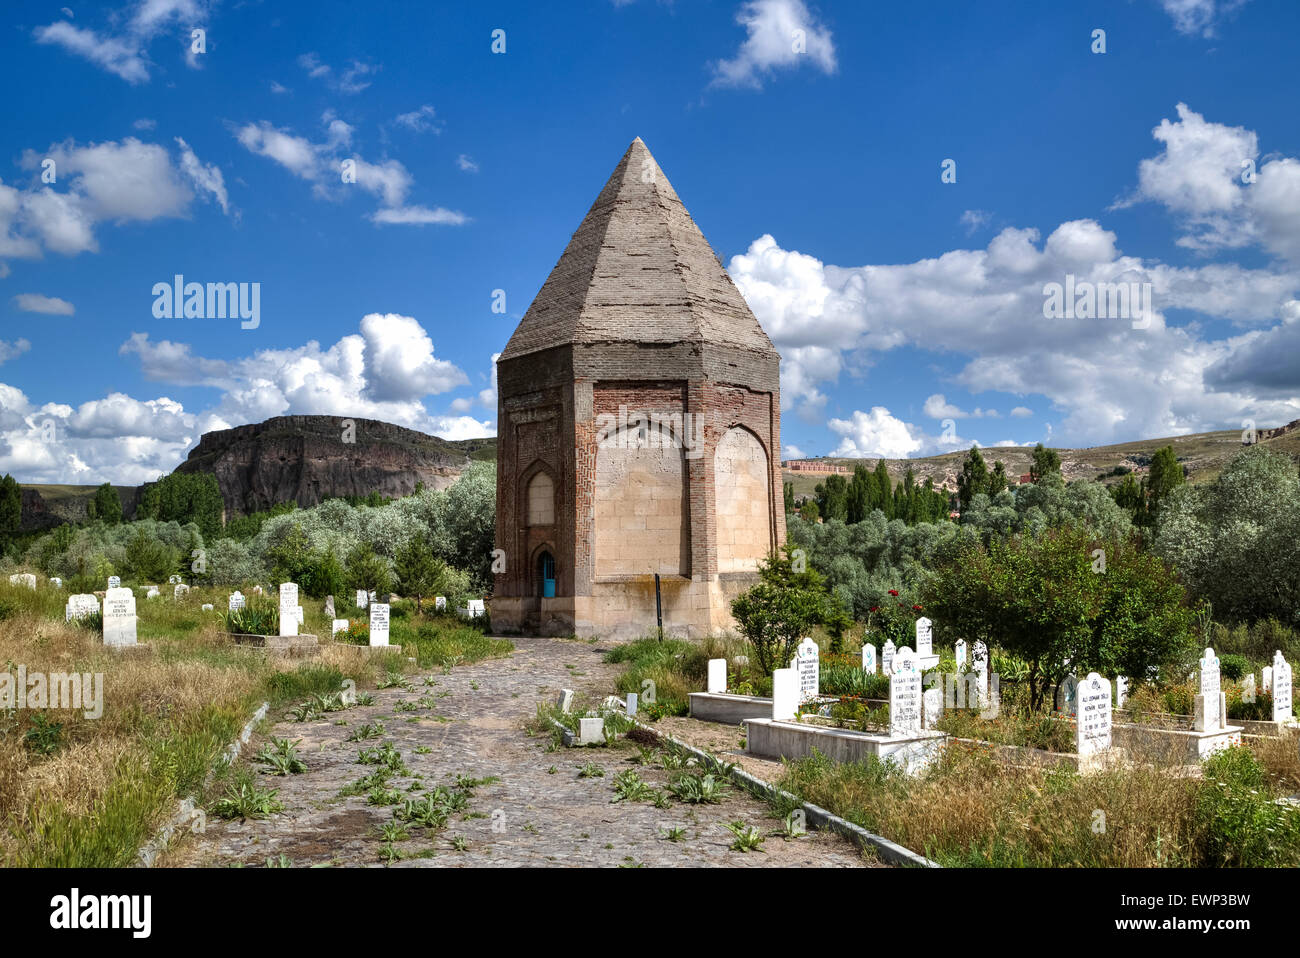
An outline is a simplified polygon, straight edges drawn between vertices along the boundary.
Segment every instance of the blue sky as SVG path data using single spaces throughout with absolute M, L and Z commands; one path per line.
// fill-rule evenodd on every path
M 1121 0 L 1091 3 L 869 4 L 765 0 L 593 0 L 583 3 L 280 3 L 137 0 L 119 5 L 8 4 L 0 71 L 8 95 L 0 167 L 0 469 L 28 482 L 143 482 L 172 469 L 206 430 L 293 413 L 371 416 L 459 439 L 494 432 L 493 361 L 631 139 L 642 136 L 781 352 L 786 455 L 923 456 L 979 442 L 1078 446 L 1300 418 L 1300 80 L 1293 66 L 1300 5 L 1284 0 Z M 1150 282 L 1154 309 L 1142 329 L 1121 318 L 1051 320 L 1042 315 L 1045 283 Z M 179 274 L 189 282 L 260 283 L 260 321 L 155 317 L 153 286 Z M 506 314 L 492 312 L 494 290 L 505 290 Z M 956 161 L 956 182 L 940 178 L 947 159 Z M 493 30 L 504 30 L 504 53 L 493 53 Z

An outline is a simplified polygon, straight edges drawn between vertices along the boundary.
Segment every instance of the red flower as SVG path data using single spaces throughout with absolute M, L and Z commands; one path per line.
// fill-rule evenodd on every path
M 873 613 L 878 611 L 880 607 L 876 606 L 872 606 L 869 610 L 869 612 Z
M 921 611 L 923 606 L 919 605 L 913 605 L 913 607 L 912 607 L 914 611 Z
M 900 594 L 897 590 L 890 589 L 889 592 L 890 595 L 896 597 Z

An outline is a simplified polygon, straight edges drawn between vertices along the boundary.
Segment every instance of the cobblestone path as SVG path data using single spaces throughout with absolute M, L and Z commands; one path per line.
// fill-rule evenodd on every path
M 593 702 L 608 693 L 621 667 L 602 663 L 603 647 L 577 640 L 522 638 L 510 656 L 410 678 L 415 691 L 397 687 L 373 692 L 374 703 L 301 723 L 281 719 L 269 730 L 272 736 L 296 741 L 307 772 L 287 777 L 257 776 L 263 785 L 277 788 L 285 810 L 261 820 L 225 822 L 210 816 L 204 834 L 190 836 L 161 863 L 197 866 L 260 865 L 283 854 L 293 865 L 382 866 L 380 826 L 392 819 L 393 807 L 368 805 L 366 794 L 341 797 L 340 791 L 375 768 L 357 763 L 359 748 L 391 742 L 400 752 L 410 774 L 396 775 L 388 785 L 403 792 L 416 781 L 425 788 L 454 785 L 458 776 L 494 780 L 475 787 L 466 809 L 453 814 L 441 830 L 410 829 L 410 838 L 394 844 L 404 857 L 390 867 L 489 866 L 646 866 L 847 867 L 871 864 L 849 840 L 816 831 L 795 840 L 768 836 L 760 853 L 732 851 L 733 836 L 722 825 L 739 820 L 772 834 L 781 824 L 764 804 L 733 787 L 718 805 L 684 805 L 657 810 L 650 802 L 614 802 L 613 776 L 632 767 L 650 785 L 661 790 L 673 773 L 632 763 L 635 747 L 548 750 L 550 737 L 529 735 L 524 728 L 540 701 L 551 701 L 562 686 L 588 693 Z M 346 739 L 359 725 L 384 722 L 385 735 L 362 743 Z M 600 766 L 605 775 L 578 776 L 589 763 Z M 679 841 L 664 838 L 665 828 L 684 827 Z M 733 730 L 717 727 L 732 740 Z

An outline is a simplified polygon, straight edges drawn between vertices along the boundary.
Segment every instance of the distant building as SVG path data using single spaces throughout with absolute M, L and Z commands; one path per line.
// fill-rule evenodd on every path
M 1030 484 L 1033 482 L 1032 474 L 1028 473 L 1022 474 L 1019 478 L 1019 483 L 1017 483 L 1021 485 Z
M 797 472 L 823 474 L 848 474 L 853 471 L 848 467 L 832 463 L 823 459 L 801 459 L 782 461 L 782 469 Z

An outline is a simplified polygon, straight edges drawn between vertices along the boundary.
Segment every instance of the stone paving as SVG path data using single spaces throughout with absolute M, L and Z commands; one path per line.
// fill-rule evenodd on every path
M 661 790 L 673 772 L 632 763 L 635 747 L 548 750 L 549 736 L 530 736 L 525 728 L 539 701 L 552 701 L 561 687 L 572 688 L 595 702 L 609 692 L 622 667 L 602 663 L 603 647 L 579 640 L 522 638 L 510 656 L 409 678 L 414 691 L 398 687 L 372 692 L 374 703 L 299 724 L 282 715 L 267 735 L 296 741 L 307 772 L 285 777 L 258 776 L 263 785 L 277 788 L 285 810 L 261 820 L 225 822 L 209 816 L 206 830 L 163 857 L 162 864 L 195 866 L 260 865 L 283 854 L 296 867 L 315 865 L 382 866 L 380 826 L 392 818 L 392 807 L 370 806 L 365 795 L 339 797 L 340 790 L 375 769 L 356 762 L 360 748 L 393 742 L 410 771 L 393 778 L 389 787 L 453 785 L 458 776 L 497 780 L 474 788 L 466 810 L 454 814 L 440 831 L 411 828 L 409 839 L 395 843 L 404 857 L 390 867 L 632 866 L 849 867 L 875 864 L 846 839 L 816 831 L 792 841 L 772 834 L 781 826 L 766 805 L 733 787 L 718 805 L 673 805 L 661 810 L 648 803 L 613 802 L 613 776 L 632 767 L 650 785 Z M 739 819 L 769 835 L 760 853 L 731 850 L 733 836 L 722 825 Z M 382 719 L 386 734 L 364 742 L 346 740 L 355 728 Z M 669 841 L 662 831 L 673 825 L 686 829 L 680 841 Z M 603 776 L 578 777 L 589 762 L 605 771 Z M 735 748 L 734 729 L 717 728 Z M 425 704 L 397 711 L 397 706 L 424 698 Z M 252 756 L 260 742 L 256 739 L 245 755 Z

